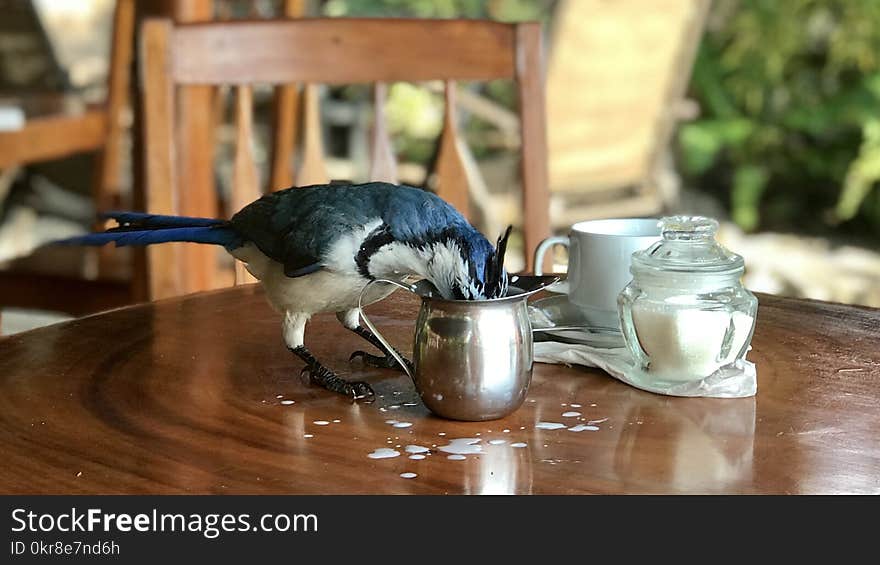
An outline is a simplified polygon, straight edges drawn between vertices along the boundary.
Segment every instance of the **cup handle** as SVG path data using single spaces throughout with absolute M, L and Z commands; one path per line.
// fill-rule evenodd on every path
M 534 273 L 537 277 L 543 275 L 543 264 L 545 252 L 556 245 L 561 245 L 570 249 L 570 240 L 568 236 L 554 236 L 545 239 L 537 246 L 534 256 Z M 569 288 L 567 279 L 553 284 L 546 290 L 568 294 Z
M 390 344 L 369 319 L 363 309 L 363 299 L 368 288 L 372 285 L 376 283 L 390 284 L 411 292 L 415 292 L 415 287 L 411 285 L 407 285 L 399 282 L 387 279 L 373 279 L 368 282 L 362 290 L 358 298 L 358 308 L 360 317 L 367 327 L 377 338 L 380 342 L 404 370 L 411 379 L 416 379 L 410 371 L 408 364 L 398 353 L 394 347 Z

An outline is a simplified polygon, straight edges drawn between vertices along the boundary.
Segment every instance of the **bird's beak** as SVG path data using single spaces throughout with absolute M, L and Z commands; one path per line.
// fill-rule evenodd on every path
M 499 291 L 503 292 L 504 288 L 504 261 L 507 245 L 512 229 L 512 225 L 509 225 L 497 241 L 495 255 L 493 258 L 491 280 L 497 284 Z

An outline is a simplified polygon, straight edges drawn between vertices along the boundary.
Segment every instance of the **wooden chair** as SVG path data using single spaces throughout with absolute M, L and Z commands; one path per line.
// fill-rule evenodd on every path
M 117 0 L 114 14 L 110 65 L 106 100 L 104 104 L 89 108 L 77 114 L 52 113 L 29 119 L 20 130 L 0 132 L 0 170 L 8 170 L 38 162 L 53 160 L 81 153 L 96 152 L 98 156 L 93 184 L 93 200 L 97 211 L 119 206 L 120 192 L 120 159 L 124 122 L 123 118 L 128 94 L 134 37 L 135 0 Z M 98 258 L 97 276 L 86 276 L 81 261 L 72 266 L 73 273 L 58 268 L 57 261 L 37 254 L 0 271 L 0 307 L 10 306 L 52 310 L 78 315 L 130 303 L 132 299 L 132 287 L 125 277 L 102 276 L 113 268 L 112 250 L 92 254 Z M 46 256 L 58 257 L 58 251 L 46 250 Z
M 563 228 L 579 220 L 602 217 L 652 215 L 660 212 L 669 197 L 664 192 L 663 183 L 668 147 L 677 122 L 686 110 L 682 102 L 709 8 L 710 0 L 657 0 L 653 2 L 638 0 L 562 0 L 556 8 L 547 75 L 549 180 L 553 226 Z
M 534 248 L 549 232 L 544 103 L 540 24 L 533 23 L 511 24 L 471 20 L 370 19 L 319 19 L 246 21 L 178 24 L 162 19 L 145 21 L 142 33 L 142 79 L 145 135 L 146 210 L 154 213 L 199 215 L 199 210 L 181 204 L 185 198 L 188 203 L 216 198 L 213 183 L 184 184 L 178 162 L 181 149 L 176 142 L 175 91 L 231 84 L 235 90 L 236 140 L 235 164 L 231 211 L 260 196 L 252 145 L 252 87 L 256 82 L 278 85 L 305 83 L 302 105 L 306 108 L 301 165 L 292 175 L 299 185 L 322 179 L 320 136 L 309 106 L 316 104 L 316 84 L 379 83 L 376 100 L 384 100 L 381 84 L 398 81 L 445 81 L 446 115 L 437 165 L 438 194 L 467 214 L 467 188 L 455 123 L 455 81 L 515 79 L 520 100 L 523 231 L 526 251 Z M 181 243 L 148 248 L 149 289 L 153 299 L 214 287 L 212 267 L 187 261 Z M 374 178 L 393 177 L 393 156 L 384 142 L 380 106 L 375 136 L 373 166 Z M 289 167 L 290 156 L 276 151 L 273 169 Z M 202 149 L 187 146 L 189 152 Z

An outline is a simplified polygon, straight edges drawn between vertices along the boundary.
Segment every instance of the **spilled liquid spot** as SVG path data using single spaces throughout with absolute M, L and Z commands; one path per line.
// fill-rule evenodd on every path
M 596 426 L 583 424 L 579 424 L 568 429 L 568 431 L 572 432 L 591 431 L 598 431 L 600 428 Z
M 380 459 L 396 457 L 401 453 L 393 449 L 387 448 L 378 448 L 371 453 L 367 456 L 372 459 Z
M 482 441 L 478 438 L 459 438 L 455 439 L 452 439 L 448 445 L 438 447 L 438 449 L 444 452 L 459 455 L 482 453 L 482 446 L 478 444 Z
M 565 412 L 561 415 L 564 417 L 577 417 L 581 415 L 581 413 L 576 411 L 567 411 L 569 412 Z
M 563 429 L 567 427 L 567 426 L 561 423 L 549 422 L 539 422 L 534 426 L 538 429 L 554 430 L 559 429 Z
M 527 447 L 527 443 L 523 442 L 514 442 L 516 443 L 511 443 L 510 446 L 514 448 L 523 448 Z
M 431 451 L 427 448 L 422 446 L 414 445 L 408 445 L 404 448 L 406 452 L 416 454 L 425 453 Z
M 280 404 L 285 405 L 291 405 L 295 403 L 295 401 L 291 400 L 281 400 Z
M 405 472 L 400 474 L 400 477 L 406 479 L 411 479 L 417 477 L 417 474 L 412 472 Z
M 416 460 L 421 460 L 426 458 L 426 456 L 422 454 L 414 454 L 409 456 L 409 459 Z
M 410 422 L 397 422 L 391 425 L 396 428 L 407 428 L 412 426 L 413 424 Z
M 506 440 L 500 439 L 492 439 L 494 440 L 490 440 L 488 443 L 492 445 L 501 445 L 506 443 Z
M 451 454 L 453 455 L 448 455 L 447 458 L 449 460 L 464 460 L 467 458 L 463 455 L 457 454 Z
M 324 426 L 329 425 L 330 422 L 322 420 L 318 420 L 313 422 L 315 425 Z

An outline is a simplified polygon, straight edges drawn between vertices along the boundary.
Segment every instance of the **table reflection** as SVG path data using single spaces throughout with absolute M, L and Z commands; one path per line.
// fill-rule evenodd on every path
M 658 487 L 665 491 L 736 491 L 738 486 L 745 487 L 752 482 L 755 423 L 755 398 L 735 399 L 671 398 L 658 401 L 656 397 L 646 398 L 642 395 L 633 395 L 621 412 L 623 419 L 616 428 L 618 435 L 613 464 L 614 470 L 626 490 L 644 490 Z M 662 420 L 662 426 L 655 425 Z

